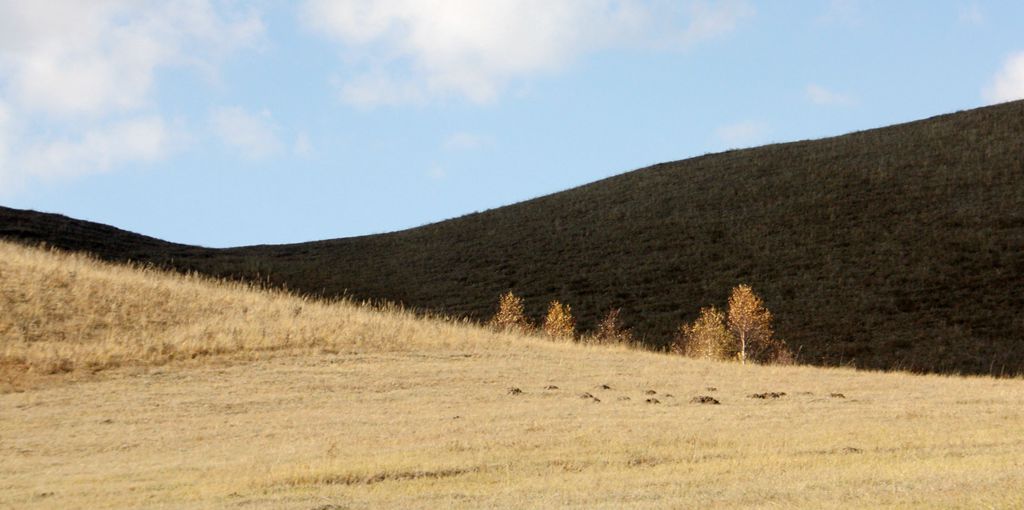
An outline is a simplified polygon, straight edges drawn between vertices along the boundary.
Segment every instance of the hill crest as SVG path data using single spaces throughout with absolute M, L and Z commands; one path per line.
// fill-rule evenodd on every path
M 592 327 L 607 309 L 621 307 L 626 323 L 653 345 L 664 345 L 682 321 L 693 319 L 701 306 L 723 305 L 729 289 L 738 283 L 752 284 L 778 318 L 777 329 L 806 362 L 949 372 L 1014 373 L 1024 372 L 1024 296 L 1016 290 L 1024 277 L 1024 102 L 1019 101 L 829 138 L 730 151 L 651 166 L 554 194 L 421 227 L 387 234 L 286 245 L 209 249 L 175 244 L 40 213 L 0 209 L 0 237 L 47 243 L 60 248 L 91 251 L 108 260 L 138 260 L 220 276 L 263 279 L 304 293 L 401 302 L 408 306 L 485 320 L 493 311 L 498 294 L 510 289 L 526 298 L 528 312 L 537 319 L 553 298 L 571 304 L 584 328 Z

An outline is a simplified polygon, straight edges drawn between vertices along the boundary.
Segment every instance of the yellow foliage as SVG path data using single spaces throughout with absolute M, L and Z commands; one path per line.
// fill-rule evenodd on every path
M 694 323 L 681 326 L 679 336 L 676 340 L 673 350 L 689 357 L 720 360 L 732 359 L 736 354 L 736 348 L 734 339 L 725 326 L 725 315 L 715 307 L 701 308 L 699 317 Z
M 792 356 L 784 342 L 773 337 L 772 315 L 765 307 L 760 297 L 755 294 L 749 285 L 741 284 L 734 288 L 729 300 L 728 328 L 738 343 L 738 359 L 742 362 L 749 360 L 760 363 L 778 361 L 783 362 L 787 360 L 792 361 Z
M 575 320 L 571 313 L 571 309 L 569 305 L 563 304 L 556 300 L 551 302 L 549 308 L 544 325 L 544 330 L 546 334 L 554 338 L 573 338 L 575 335 Z
M 521 297 L 515 296 L 511 290 L 500 296 L 498 310 L 490 322 L 491 326 L 500 330 L 527 331 L 533 328 L 525 315 L 523 301 Z

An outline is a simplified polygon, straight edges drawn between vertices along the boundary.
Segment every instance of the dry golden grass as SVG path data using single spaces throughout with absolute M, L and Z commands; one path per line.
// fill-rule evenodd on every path
M 123 366 L 159 365 L 172 361 L 222 355 L 249 358 L 284 349 L 333 353 L 352 350 L 405 351 L 448 346 L 478 340 L 483 330 L 452 321 L 419 319 L 410 313 L 392 308 L 383 315 L 380 310 L 347 302 L 326 303 L 236 282 L 215 282 L 200 276 L 173 276 L 151 269 L 103 264 L 82 254 L 48 253 L 0 241 L 0 353 L 0 385 L 16 386 L 23 379 L 46 374 L 93 372 Z M 492 341 L 510 343 L 514 336 L 489 333 Z
M 1024 381 L 876 373 L 805 367 L 773 367 L 709 362 L 615 347 L 596 347 L 500 334 L 481 328 L 413 317 L 396 311 L 377 312 L 343 303 L 326 305 L 265 291 L 98 264 L 88 260 L 0 245 L 2 343 L 10 390 L 0 396 L 0 508 L 450 508 L 512 507 L 643 508 L 682 507 L 735 508 L 1021 508 L 1024 504 Z M 29 389 L 16 390 L 18 379 L 57 366 L 63 371 Z M 89 368 L 107 368 L 84 382 L 71 379 Z M 691 404 L 691 397 L 714 396 L 722 405 Z M 749 398 L 750 393 L 785 392 L 779 399 Z

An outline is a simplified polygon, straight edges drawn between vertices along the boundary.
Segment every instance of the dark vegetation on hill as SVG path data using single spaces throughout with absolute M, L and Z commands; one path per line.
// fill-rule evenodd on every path
M 928 371 L 1009 374 L 1024 372 L 1024 102 L 1019 101 L 839 137 L 739 150 L 657 165 L 537 199 L 400 232 L 289 245 L 210 249 L 174 244 L 60 216 L 0 208 L 0 236 L 96 253 L 106 260 L 135 260 L 222 276 L 263 279 L 305 293 L 394 301 L 413 307 L 487 320 L 494 312 L 498 296 L 510 289 L 526 299 L 527 314 L 539 320 L 551 299 L 570 304 L 582 330 L 592 329 L 609 309 L 622 307 L 622 320 L 651 346 L 667 346 L 683 321 L 693 321 L 702 306 L 724 306 L 729 290 L 739 283 L 751 284 L 776 316 L 776 330 L 803 362 Z

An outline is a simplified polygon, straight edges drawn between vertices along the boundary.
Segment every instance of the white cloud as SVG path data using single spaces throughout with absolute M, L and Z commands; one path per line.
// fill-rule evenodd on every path
M 461 151 L 474 150 L 489 146 L 493 144 L 493 140 L 490 136 L 467 132 L 457 132 L 449 135 L 445 138 L 443 145 L 444 149 Z
M 763 143 L 769 131 L 769 127 L 765 122 L 756 120 L 746 120 L 717 128 L 714 133 L 714 137 L 721 146 L 727 148 L 735 148 L 748 147 Z
M 236 150 L 244 157 L 248 159 L 263 159 L 277 154 L 281 152 L 283 145 L 278 135 L 279 129 L 274 122 L 270 113 L 265 110 L 259 114 L 254 114 L 238 107 L 228 107 L 217 109 L 211 112 L 209 121 L 211 128 L 224 144 Z
M 1011 55 L 1007 58 L 1002 67 L 997 73 L 990 84 L 983 91 L 983 98 L 991 103 L 1004 102 L 1019 99 L 1024 99 L 1024 50 Z
M 845 105 L 850 103 L 851 99 L 846 95 L 832 91 L 816 84 L 809 84 L 806 89 L 808 99 L 813 103 L 819 105 Z
M 44 2 L 0 0 L 0 99 L 7 102 L 6 158 L 0 161 L 0 185 L 35 177 L 67 177 L 109 170 L 120 164 L 152 161 L 166 156 L 173 145 L 166 142 L 181 128 L 169 129 L 152 97 L 159 71 L 170 68 L 188 69 L 214 78 L 219 63 L 233 51 L 259 42 L 264 28 L 258 15 L 236 10 L 231 3 L 212 0 L 181 0 L 170 2 L 150 0 L 52 0 Z M 125 143 L 115 143 L 119 136 Z
M 206 69 L 226 53 L 254 42 L 263 31 L 259 18 L 248 17 L 235 21 L 224 20 L 208 0 L 166 2 L 95 1 L 62 0 L 35 2 L 13 0 L 0 2 L 0 70 L 8 82 L 8 92 L 23 109 L 57 115 L 100 114 L 137 108 L 147 103 L 156 70 L 163 66 L 196 66 Z
M 685 2 L 629 0 L 450 0 L 438 3 L 415 0 L 306 0 L 303 17 L 312 28 L 340 42 L 344 54 L 350 61 L 366 68 L 364 74 L 346 78 L 341 87 L 343 100 L 352 104 L 370 106 L 416 102 L 453 94 L 481 103 L 494 100 L 509 81 L 540 73 L 558 71 L 583 54 L 610 47 L 649 46 L 664 48 L 683 48 L 734 29 L 739 20 L 753 13 L 751 7 L 739 0 L 716 2 L 693 0 Z
M 18 159 L 19 166 L 31 176 L 52 179 L 70 176 L 105 172 L 126 161 L 155 161 L 165 156 L 172 146 L 170 131 L 160 117 L 152 116 L 123 121 L 89 130 L 79 139 L 67 139 L 49 140 L 28 146 Z

